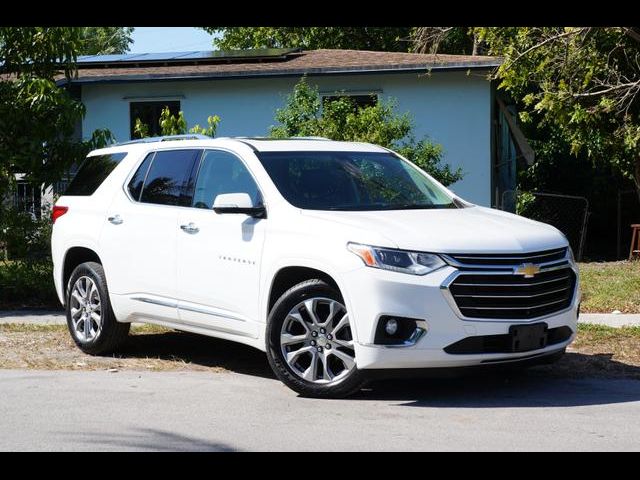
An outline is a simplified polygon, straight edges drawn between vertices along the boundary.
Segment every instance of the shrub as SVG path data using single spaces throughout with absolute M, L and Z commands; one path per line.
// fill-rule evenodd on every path
M 0 209 L 0 244 L 5 245 L 6 257 L 11 260 L 32 261 L 42 261 L 50 258 L 50 248 L 51 222 L 47 213 L 43 213 L 41 219 L 37 219 L 31 213 L 20 211 L 14 208 Z
M 58 307 L 59 305 L 53 282 L 51 255 L 50 248 L 51 222 L 47 211 L 43 212 L 41 219 L 37 219 L 30 213 L 19 211 L 14 208 L 0 208 L 0 243 L 6 247 L 0 258 L 0 308 L 43 307 Z
M 48 261 L 9 261 L 0 263 L 0 309 L 28 307 L 56 307 L 60 306 L 54 287 L 52 269 L 52 263 Z

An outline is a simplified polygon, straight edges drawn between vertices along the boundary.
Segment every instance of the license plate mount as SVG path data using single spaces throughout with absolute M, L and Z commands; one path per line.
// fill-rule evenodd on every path
M 547 345 L 548 335 L 548 325 L 545 323 L 535 323 L 537 324 L 521 325 L 511 325 L 509 328 L 509 332 L 511 339 L 511 352 L 524 352 L 543 348 Z

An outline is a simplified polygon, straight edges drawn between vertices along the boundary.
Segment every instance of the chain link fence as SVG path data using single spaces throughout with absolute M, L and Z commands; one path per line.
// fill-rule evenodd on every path
M 568 239 L 577 260 L 582 260 L 583 253 L 587 230 L 587 224 L 589 216 L 589 201 L 584 197 L 537 192 L 530 192 L 509 190 L 502 193 L 500 209 L 518 214 L 528 218 L 552 225 L 564 233 Z

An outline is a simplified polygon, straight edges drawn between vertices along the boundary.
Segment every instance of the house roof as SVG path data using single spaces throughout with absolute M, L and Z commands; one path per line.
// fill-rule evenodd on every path
M 237 51 L 224 54 L 208 52 L 191 52 L 171 53 L 171 57 L 159 55 L 127 55 L 120 57 L 106 56 L 96 57 L 84 56 L 79 59 L 77 78 L 72 79 L 72 83 L 89 83 L 182 80 L 252 77 L 318 75 L 372 73 L 401 73 L 449 70 L 490 69 L 499 66 L 503 60 L 499 57 L 366 51 L 358 50 L 334 50 L 324 49 L 303 51 L 298 49 L 274 49 L 268 54 L 256 54 L 250 51 Z M 67 81 L 61 77 L 57 80 L 61 85 Z

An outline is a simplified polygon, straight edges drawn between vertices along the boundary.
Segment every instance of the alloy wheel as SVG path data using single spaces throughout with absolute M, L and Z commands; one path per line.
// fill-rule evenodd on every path
M 289 367 L 302 379 L 317 384 L 335 384 L 346 378 L 356 365 L 352 334 L 347 311 L 343 304 L 330 298 L 314 297 L 303 301 L 292 308 L 283 323 L 280 336 L 280 343 L 283 356 Z
M 99 334 L 102 328 L 102 309 L 100 295 L 94 280 L 87 276 L 81 276 L 76 281 L 71 291 L 70 300 L 70 310 L 73 330 L 78 339 L 84 342 L 89 342 L 95 339 Z

